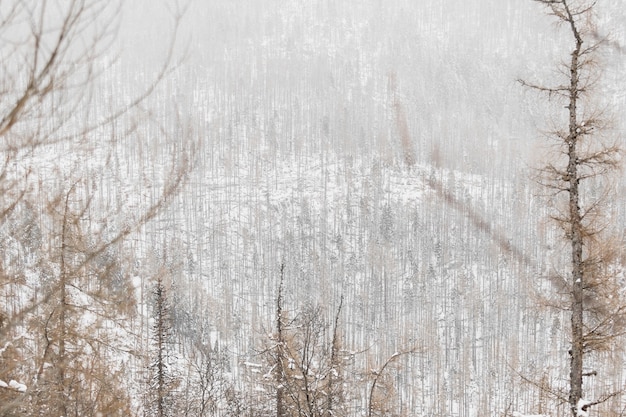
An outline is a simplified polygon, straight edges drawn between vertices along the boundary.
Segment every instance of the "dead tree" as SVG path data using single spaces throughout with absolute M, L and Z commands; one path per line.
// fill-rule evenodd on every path
M 604 296 L 615 286 L 608 271 L 614 259 L 614 249 L 601 243 L 607 241 L 607 225 L 603 218 L 602 209 L 606 202 L 606 194 L 594 199 L 590 192 L 591 187 L 602 186 L 619 164 L 620 149 L 615 143 L 607 140 L 608 124 L 603 112 L 596 108 L 592 99 L 595 85 L 600 77 L 598 50 L 603 44 L 593 24 L 595 2 L 575 0 L 533 0 L 546 7 L 547 11 L 563 25 L 569 40 L 569 57 L 560 68 L 561 81 L 551 85 L 521 81 L 523 85 L 544 95 L 552 102 L 559 104 L 558 111 L 565 107 L 567 114 L 547 135 L 556 145 L 557 153 L 549 156 L 550 160 L 541 170 L 539 183 L 548 190 L 549 197 L 557 202 L 558 211 L 552 217 L 561 229 L 569 251 L 567 266 L 562 276 L 563 288 L 567 296 L 565 308 L 570 311 L 570 343 L 569 357 L 570 367 L 568 400 L 573 416 L 586 415 L 588 408 L 607 399 L 586 400 L 583 391 L 585 356 L 605 348 L 615 334 L 614 324 L 623 313 L 623 307 L 615 306 L 615 300 Z
M 324 311 L 321 307 L 314 305 L 306 305 L 299 309 L 295 317 L 289 318 L 284 307 L 284 290 L 285 266 L 281 264 L 276 311 L 276 329 L 271 341 L 272 345 L 265 350 L 265 356 L 271 370 L 265 376 L 272 374 L 271 391 L 276 397 L 276 416 L 281 417 L 322 417 L 347 415 L 345 408 L 346 391 L 344 386 L 346 366 L 342 353 L 341 335 L 339 327 L 343 301 L 342 296 L 331 323 L 326 322 Z

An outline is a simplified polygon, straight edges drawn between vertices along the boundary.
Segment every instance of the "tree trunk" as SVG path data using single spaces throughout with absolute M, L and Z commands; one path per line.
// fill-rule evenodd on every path
M 284 271 L 285 265 L 281 263 L 280 270 L 280 278 L 276 308 L 276 315 L 277 347 L 276 381 L 277 385 L 276 394 L 276 413 L 277 417 L 287 417 L 284 401 L 284 355 L 283 355 L 285 343 L 283 332 L 283 299 Z
M 583 320 L 584 307 L 583 300 L 584 281 L 583 264 L 583 229 L 580 205 L 579 185 L 580 181 L 579 172 L 579 161 L 577 153 L 579 130 L 577 112 L 577 104 L 579 93 L 579 74 L 578 70 L 581 48 L 583 42 L 566 1 L 562 1 L 576 42 L 576 46 L 571 55 L 569 101 L 568 107 L 569 117 L 569 122 L 567 142 L 568 150 L 568 160 L 567 173 L 569 181 L 569 213 L 571 250 L 572 248 L 571 271 L 572 286 L 571 295 L 571 346 L 570 369 L 570 388 L 569 401 L 573 415 L 577 416 L 577 404 L 583 396 L 582 386 L 583 372 L 583 351 L 584 347 Z

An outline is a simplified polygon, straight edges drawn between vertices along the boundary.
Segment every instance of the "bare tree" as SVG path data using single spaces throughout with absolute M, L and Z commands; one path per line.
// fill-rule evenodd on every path
M 392 385 L 392 383 L 385 384 L 385 382 L 389 376 L 385 371 L 393 365 L 396 360 L 405 355 L 409 355 L 417 353 L 417 349 L 413 348 L 394 353 L 386 359 L 382 365 L 378 368 L 370 371 L 372 378 L 372 382 L 369 388 L 367 406 L 367 416 L 371 417 L 375 415 L 395 415 L 391 410 L 392 395 L 389 395 L 390 387 L 387 387 L 386 392 L 381 394 L 377 391 L 382 391 L 383 385 Z
M 183 406 L 180 411 L 181 415 L 192 417 L 203 417 L 217 414 L 219 402 L 226 396 L 225 391 L 227 390 L 228 384 L 223 375 L 223 365 L 220 359 L 220 353 L 215 346 L 199 346 L 189 352 L 185 355 L 188 362 L 188 373 L 184 379 L 184 397 L 180 399 Z
M 119 358 L 129 354 L 130 347 L 120 341 L 126 333 L 123 320 L 134 312 L 133 291 L 129 272 L 132 258 L 125 241 L 142 226 L 156 217 L 181 187 L 189 169 L 187 149 L 183 149 L 167 163 L 155 199 L 150 201 L 128 201 L 128 196 L 115 195 L 107 180 L 121 184 L 118 159 L 120 137 L 142 139 L 135 113 L 171 67 L 174 36 L 163 65 L 150 86 L 134 97 L 124 97 L 119 107 L 106 107 L 96 100 L 97 80 L 107 66 L 104 59 L 115 39 L 121 2 L 98 0 L 74 0 L 63 2 L 13 0 L 0 4 L 0 33 L 5 40 L 0 47 L 2 74 L 0 78 L 0 246 L 0 346 L 4 346 L 0 361 L 0 380 L 14 381 L 15 388 L 0 403 L 0 415 L 38 415 L 51 413 L 55 415 L 129 415 L 129 397 L 123 388 L 125 377 Z M 14 349 L 21 354 L 19 367 L 12 366 Z M 175 15 L 174 35 L 180 17 Z M 27 389 L 27 395 L 14 395 Z
M 273 345 L 264 351 L 274 376 L 273 384 L 276 397 L 276 416 L 322 417 L 347 415 L 345 408 L 345 364 L 342 358 L 339 324 L 343 298 L 341 299 L 332 324 L 326 323 L 322 307 L 310 305 L 303 307 L 293 319 L 289 319 L 284 307 L 284 275 L 285 267 L 281 264 L 278 294 L 276 305 L 276 330 L 271 341 Z
M 280 276 L 276 306 L 276 333 L 275 338 L 276 345 L 274 362 L 273 366 L 275 370 L 274 372 L 276 380 L 276 417 L 288 417 L 287 410 L 285 390 L 285 370 L 287 367 L 284 346 L 285 348 L 287 342 L 284 328 L 285 326 L 286 316 L 284 310 L 284 295 L 285 263 L 280 264 Z
M 594 400 L 585 400 L 583 379 L 593 374 L 585 371 L 586 357 L 604 349 L 623 331 L 618 325 L 623 319 L 624 305 L 615 297 L 609 296 L 617 287 L 610 270 L 615 266 L 615 249 L 609 243 L 607 222 L 603 217 L 602 210 L 610 194 L 602 193 L 594 198 L 593 188 L 606 186 L 611 172 L 618 168 L 621 150 L 616 144 L 605 139 L 610 126 L 593 99 L 594 88 L 600 77 L 598 50 L 603 44 L 594 25 L 595 2 L 576 0 L 534 0 L 546 7 L 549 14 L 555 17 L 568 33 L 570 45 L 569 58 L 560 68 L 561 81 L 552 86 L 522 81 L 523 85 L 546 95 L 548 99 L 564 106 L 567 112 L 566 118 L 559 120 L 559 115 L 555 114 L 556 125 L 547 136 L 556 143 L 557 154 L 550 155 L 550 160 L 541 171 L 540 182 L 549 192 L 550 198 L 558 202 L 553 218 L 562 230 L 569 249 L 569 259 L 564 273 L 554 280 L 567 297 L 566 308 L 570 313 L 570 361 L 569 391 L 566 396 L 573 416 L 587 415 L 588 408 L 605 400 L 614 394 L 605 394 Z

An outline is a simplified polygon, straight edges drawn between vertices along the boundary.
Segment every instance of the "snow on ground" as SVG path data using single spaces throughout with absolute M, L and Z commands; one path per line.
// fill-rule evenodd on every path
M 0 388 L 3 388 L 12 389 L 19 392 L 23 392 L 22 393 L 27 391 L 27 387 L 26 385 L 14 380 L 10 380 L 8 384 L 4 381 L 0 379 Z

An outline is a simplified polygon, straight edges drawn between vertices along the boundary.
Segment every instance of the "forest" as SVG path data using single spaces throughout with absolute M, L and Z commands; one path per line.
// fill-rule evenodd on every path
M 77 417 L 135 416 L 140 417 L 410 417 L 589 417 L 626 415 L 626 232 L 626 192 L 622 160 L 626 107 L 626 2 L 620 0 L 182 0 L 6 0 L 0 4 L 0 417 L 26 416 Z

